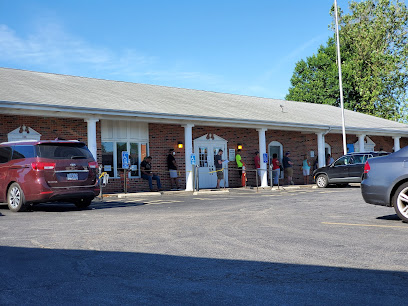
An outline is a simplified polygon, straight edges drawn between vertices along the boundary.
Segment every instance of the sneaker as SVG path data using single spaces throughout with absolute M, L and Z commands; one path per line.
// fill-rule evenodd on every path
M 294 183 L 295 182 L 291 181 L 291 185 L 294 185 Z

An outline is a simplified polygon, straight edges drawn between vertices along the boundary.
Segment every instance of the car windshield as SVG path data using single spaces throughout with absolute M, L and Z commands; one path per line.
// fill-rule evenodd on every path
M 52 159 L 93 159 L 92 155 L 88 149 L 84 144 L 80 143 L 60 143 L 56 144 L 52 143 L 50 144 L 46 144 L 40 144 L 36 147 L 38 147 L 38 156 L 40 157 Z

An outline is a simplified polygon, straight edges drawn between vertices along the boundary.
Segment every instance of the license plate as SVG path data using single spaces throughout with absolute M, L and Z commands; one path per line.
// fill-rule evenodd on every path
M 78 173 L 67 173 L 67 180 L 78 180 Z

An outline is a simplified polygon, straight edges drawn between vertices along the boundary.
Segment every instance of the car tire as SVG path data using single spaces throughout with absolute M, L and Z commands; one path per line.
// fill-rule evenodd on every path
M 317 187 L 322 188 L 326 188 L 328 185 L 328 179 L 326 175 L 322 174 L 320 175 L 318 175 L 316 179 L 316 183 Z
M 9 188 L 7 192 L 7 202 L 9 210 L 13 212 L 17 212 L 26 210 L 27 206 L 27 205 L 24 194 L 21 188 L 18 183 L 12 183 Z
M 400 219 L 406 222 L 408 222 L 408 183 L 404 183 L 397 189 L 393 197 L 392 202 L 392 203 L 397 214 Z
M 82 209 L 88 207 L 91 203 L 93 199 L 94 198 L 83 198 L 79 199 L 75 201 L 74 200 L 74 204 L 77 206 L 75 207 Z

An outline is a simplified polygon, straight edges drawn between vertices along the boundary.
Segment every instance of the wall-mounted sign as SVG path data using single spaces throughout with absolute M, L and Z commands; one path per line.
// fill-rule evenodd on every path
M 235 149 L 229 149 L 229 153 L 228 156 L 229 156 L 228 160 L 231 161 L 235 161 Z

